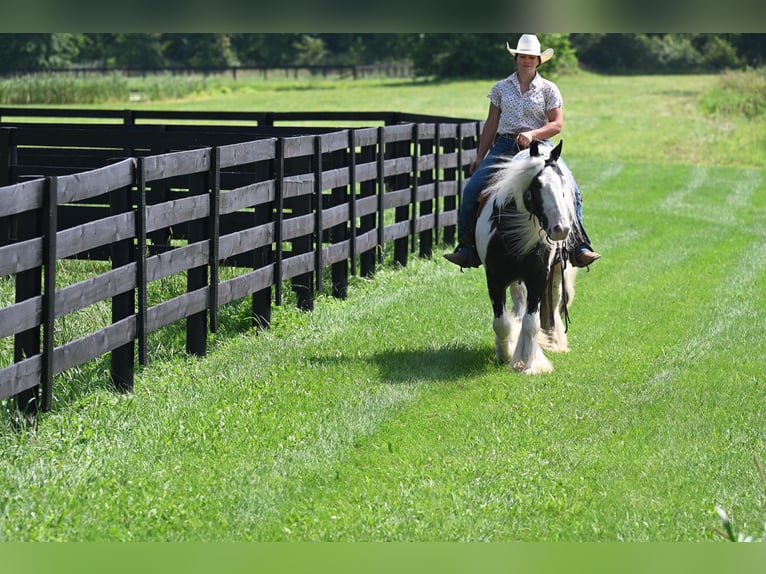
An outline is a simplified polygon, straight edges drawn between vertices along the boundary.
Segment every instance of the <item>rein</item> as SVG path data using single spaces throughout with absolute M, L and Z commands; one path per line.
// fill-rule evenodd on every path
M 566 286 L 565 271 L 568 258 L 568 253 L 564 244 L 558 246 L 554 258 L 553 264 L 548 277 L 548 301 L 550 317 L 550 323 L 553 327 L 555 323 L 555 314 L 553 304 L 553 283 L 555 268 L 557 265 L 560 267 L 562 284 L 562 298 L 564 305 L 564 321 L 565 333 L 567 333 L 570 322 L 571 322 L 568 309 L 569 301 Z
M 568 308 L 569 304 L 568 296 L 566 285 L 565 271 L 568 259 L 568 253 L 565 242 L 561 242 L 556 248 L 556 252 L 548 278 L 548 300 L 551 326 L 553 327 L 555 323 L 555 311 L 553 305 L 553 285 L 555 269 L 558 264 L 561 275 L 562 301 L 564 305 L 563 314 L 565 333 L 567 333 L 569 325 L 571 321 Z M 536 218 L 542 232 L 544 233 L 545 227 L 543 217 L 534 213 L 534 203 L 532 199 L 532 191 L 530 186 L 525 192 L 523 196 L 525 206 L 529 212 L 529 220 Z M 550 242 L 546 235 L 546 241 Z M 549 164 L 546 161 L 546 168 Z

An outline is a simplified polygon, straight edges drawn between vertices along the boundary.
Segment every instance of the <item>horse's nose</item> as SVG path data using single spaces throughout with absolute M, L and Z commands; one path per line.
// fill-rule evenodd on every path
M 555 224 L 551 230 L 550 236 L 552 240 L 556 241 L 560 241 L 565 240 L 569 232 L 569 227 L 565 225 L 559 224 Z

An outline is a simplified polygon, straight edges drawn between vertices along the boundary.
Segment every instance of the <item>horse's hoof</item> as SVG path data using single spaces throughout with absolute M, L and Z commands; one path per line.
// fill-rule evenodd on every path
M 525 365 L 524 361 L 517 361 L 517 362 L 513 364 L 513 368 L 515 371 L 520 373 L 524 371 Z
M 543 362 L 543 363 L 532 365 L 520 372 L 523 374 L 531 376 L 545 374 L 553 372 L 553 365 L 548 362 Z

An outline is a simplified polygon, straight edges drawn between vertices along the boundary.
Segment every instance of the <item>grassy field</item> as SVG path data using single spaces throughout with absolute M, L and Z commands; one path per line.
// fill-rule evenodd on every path
M 0 536 L 1 540 L 138 541 L 252 540 L 257 541 L 721 541 L 711 530 L 721 525 L 715 507 L 727 509 L 736 531 L 762 538 L 766 498 L 752 455 L 765 457 L 764 372 L 766 313 L 766 189 L 763 131 L 745 118 L 703 116 L 697 102 L 719 80 L 714 76 L 605 78 L 583 75 L 559 79 L 566 98 L 565 154 L 584 191 L 586 225 L 604 259 L 578 277 L 570 331 L 571 353 L 552 356 L 555 373 L 529 379 L 495 363 L 490 309 L 481 269 L 462 273 L 441 258 L 414 261 L 405 269 L 383 268 L 373 281 L 355 279 L 346 302 L 322 296 L 311 314 L 285 305 L 275 310 L 272 330 L 216 337 L 206 358 L 184 357 L 181 345 L 155 340 L 154 361 L 141 372 L 132 396 L 109 392 L 103 363 L 61 379 L 53 410 L 41 418 L 37 433 L 0 432 Z M 169 109 L 315 110 L 320 109 L 397 110 L 483 118 L 490 82 L 318 84 L 281 84 L 152 105 Z M 227 309 L 227 324 L 241 324 L 242 308 Z

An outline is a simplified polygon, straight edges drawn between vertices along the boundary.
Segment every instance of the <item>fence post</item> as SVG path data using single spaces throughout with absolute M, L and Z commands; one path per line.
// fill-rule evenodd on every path
M 17 214 L 14 218 L 9 239 L 13 242 L 40 237 L 42 227 L 40 222 L 41 210 L 35 210 Z M 42 265 L 22 272 L 18 273 L 15 280 L 15 299 L 16 303 L 41 295 Z M 39 354 L 41 349 L 40 325 L 14 335 L 14 362 L 19 362 L 29 357 Z M 15 394 L 16 408 L 28 422 L 33 421 L 38 412 L 40 395 L 40 384 Z
M 41 381 L 42 387 L 42 409 L 45 413 L 50 410 L 52 402 L 52 384 L 54 369 L 53 357 L 54 353 L 54 340 L 56 285 L 56 267 L 58 192 L 57 179 L 53 177 L 46 177 L 45 182 L 43 226 L 45 231 L 43 254 L 44 275 L 43 306 L 42 320 L 43 326 L 42 367 Z
M 420 148 L 419 135 L 419 124 L 414 122 L 412 130 L 412 145 L 411 160 L 410 201 L 411 205 L 410 218 L 410 235 L 411 245 L 410 250 L 414 253 L 417 247 L 417 241 L 418 239 L 416 230 L 417 226 L 418 208 L 417 196 L 419 181 L 418 173 Z
M 386 187 L 385 178 L 385 127 L 378 127 L 377 169 L 377 223 L 378 245 L 378 263 L 383 263 L 385 246 L 384 196 Z
M 110 248 L 111 252 L 112 270 L 129 264 L 137 258 L 137 283 L 140 294 L 145 281 L 145 268 L 141 260 L 145 258 L 145 225 L 143 234 L 144 238 L 143 248 L 140 240 L 143 214 L 142 201 L 139 197 L 136 215 L 136 234 L 139 238 L 138 250 L 134 247 L 132 238 L 112 243 Z M 117 391 L 124 392 L 132 391 L 134 383 L 135 359 L 135 341 L 132 341 L 111 351 L 110 374 L 111 382 Z M 135 314 L 135 289 L 114 296 L 112 300 L 111 319 L 113 324 Z M 114 215 L 131 211 L 133 207 L 131 197 L 132 186 L 111 191 L 109 195 L 110 213 Z M 143 348 L 142 364 L 146 364 L 144 334 L 142 320 L 146 313 L 139 313 L 136 326 L 139 343 L 139 349 Z M 142 174 L 138 180 L 139 194 L 142 194 Z M 143 174 L 142 167 L 139 172 Z
M 304 311 L 314 310 L 314 285 L 315 281 L 314 272 L 310 271 L 294 276 L 291 280 L 292 291 L 297 295 L 297 307 Z M 297 217 L 311 214 L 314 200 L 313 188 L 311 194 L 301 194 L 297 196 L 288 198 L 285 202 L 285 206 L 290 209 L 292 217 Z M 291 251 L 293 255 L 309 253 L 313 248 L 312 235 L 295 237 L 291 242 Z M 311 157 L 307 158 L 293 158 L 290 163 L 291 175 L 297 170 L 299 174 L 305 174 L 311 171 Z M 313 143 L 318 143 L 315 139 Z
M 11 167 L 17 162 L 16 149 L 14 143 L 15 128 L 0 128 L 0 186 L 6 186 L 11 185 Z M 0 218 L 0 246 L 5 244 L 9 241 L 12 232 L 11 227 L 13 218 L 8 217 Z
M 123 112 L 123 125 L 126 127 L 131 127 L 135 125 L 135 110 L 125 109 Z
M 217 333 L 219 268 L 219 245 L 220 223 L 219 205 L 220 199 L 220 156 L 218 147 L 212 147 L 211 152 L 209 181 L 210 179 L 209 224 L 209 236 L 210 240 L 209 253 L 210 279 L 209 296 L 210 332 Z
M 17 163 L 17 153 L 14 141 L 15 128 L 0 128 L 0 186 L 7 186 L 12 184 L 11 177 L 11 167 Z
M 357 196 L 356 173 L 356 157 L 355 130 L 349 128 L 348 133 L 348 148 L 349 192 L 350 244 L 351 276 L 357 276 Z
M 283 195 L 284 181 L 284 138 L 277 138 L 274 171 L 275 197 L 274 240 L 276 247 L 274 267 L 275 304 L 282 305 L 282 259 L 283 255 L 282 238 L 282 227 L 284 212 L 284 199 Z
M 441 227 L 440 214 L 442 210 L 441 202 L 440 183 L 442 179 L 441 168 L 441 158 L 440 123 L 435 123 L 435 132 L 433 145 L 434 159 L 434 175 L 433 179 L 434 183 L 434 225 L 433 242 L 439 246 L 440 236 Z
M 332 293 L 333 297 L 344 299 L 347 297 L 348 285 L 348 260 L 346 259 L 332 264 Z M 349 239 L 349 222 L 345 221 L 335 226 L 330 229 L 331 241 L 334 244 L 341 243 Z M 349 191 L 347 186 L 333 188 L 331 196 L 331 203 L 333 207 L 341 205 L 348 202 Z M 345 151 L 339 150 L 332 153 L 333 163 L 332 167 L 337 168 L 347 165 L 347 156 Z M 353 229 L 353 220 L 351 223 Z
M 207 309 L 202 310 L 187 317 L 186 322 L 186 351 L 190 354 L 201 356 L 206 355 L 207 347 Z M 187 294 L 206 287 L 210 288 L 208 281 L 208 264 L 189 269 L 187 273 Z M 187 221 L 187 240 L 189 244 L 209 239 L 209 217 L 197 220 Z M 189 196 L 207 194 L 209 189 L 207 173 L 189 175 Z
M 252 294 L 251 300 L 252 308 L 251 324 L 258 329 L 265 329 L 269 327 L 271 318 L 271 300 L 272 290 L 270 286 Z M 255 207 L 252 226 L 256 227 L 274 222 L 274 213 L 273 202 L 269 202 Z M 273 264 L 271 256 L 272 252 L 271 246 L 266 246 L 255 249 L 252 253 L 253 261 L 252 260 L 253 269 L 259 269 Z M 269 174 L 266 166 L 255 166 L 255 180 L 259 181 L 263 173 L 263 180 L 273 179 L 273 169 Z
M 297 298 L 298 308 L 302 311 L 310 311 L 314 309 L 314 285 L 315 281 L 314 274 L 317 270 L 295 276 L 290 280 L 290 285 Z M 312 187 L 311 194 L 305 194 L 301 191 L 300 195 L 286 199 L 284 205 L 291 213 L 293 217 L 316 214 L 313 207 L 315 191 Z M 313 237 L 316 226 L 310 235 L 302 235 L 293 239 L 290 243 L 292 255 L 299 255 L 312 252 L 314 248 L 314 242 Z M 311 163 L 312 157 L 302 158 L 292 158 L 290 162 L 290 175 L 298 174 L 303 175 L 312 171 Z M 311 139 L 313 145 L 319 145 L 319 140 L 315 137 Z
M 314 231 L 315 243 L 314 247 L 315 251 L 316 291 L 321 293 L 323 286 L 323 270 L 324 266 L 323 255 L 324 234 L 323 231 L 323 186 L 322 175 L 323 171 L 321 135 L 315 135 L 313 141 L 313 156 L 312 161 L 313 165 L 314 187 L 314 206 L 315 224 Z
M 409 253 L 409 244 L 408 237 L 403 237 L 394 240 L 394 261 L 403 267 L 407 266 Z M 393 154 L 395 158 L 405 157 L 410 155 L 410 147 L 411 141 L 398 141 L 390 144 Z M 395 208 L 395 223 L 410 221 L 412 205 L 403 205 Z M 409 174 L 398 174 L 393 177 L 393 184 L 394 190 L 405 189 L 409 187 L 411 182 Z
M 374 275 L 375 271 L 375 256 L 376 250 L 365 250 L 360 256 L 361 275 L 365 277 L 370 277 Z M 376 219 L 375 212 L 361 217 L 359 233 L 364 234 L 375 229 Z M 376 181 L 366 181 L 361 183 L 360 195 L 364 198 L 376 195 Z M 365 163 L 372 163 L 376 158 L 376 146 L 367 146 L 362 148 L 362 161 Z
M 419 234 L 419 256 L 427 258 L 432 256 L 434 238 L 436 234 L 436 224 L 437 220 L 433 219 L 433 226 L 423 230 Z M 432 170 L 421 172 L 417 163 L 414 168 L 416 179 L 419 185 L 424 185 L 431 184 L 435 194 L 435 184 Z M 419 204 L 419 211 L 421 216 L 427 216 L 434 213 L 434 203 L 439 200 L 435 197 L 434 198 L 425 200 Z M 418 148 L 420 152 L 418 156 L 423 155 L 432 155 L 434 152 L 433 140 L 424 139 L 420 139 Z
M 456 153 L 456 168 L 444 169 L 444 179 L 456 182 L 456 193 L 444 198 L 444 212 L 457 212 L 460 193 L 460 186 L 462 177 L 460 141 L 461 124 L 455 125 L 456 135 L 443 144 L 445 153 Z M 443 241 L 448 244 L 454 244 L 456 240 L 456 225 L 449 225 L 444 228 L 443 235 Z
M 138 298 L 137 313 L 137 324 L 136 328 L 138 344 L 139 365 L 147 365 L 147 319 L 148 299 L 147 295 L 148 285 L 146 262 L 148 254 L 147 249 L 147 237 L 146 214 L 147 206 L 145 157 L 137 157 L 136 162 L 137 202 L 135 215 L 137 246 L 136 263 L 137 276 L 136 281 Z

